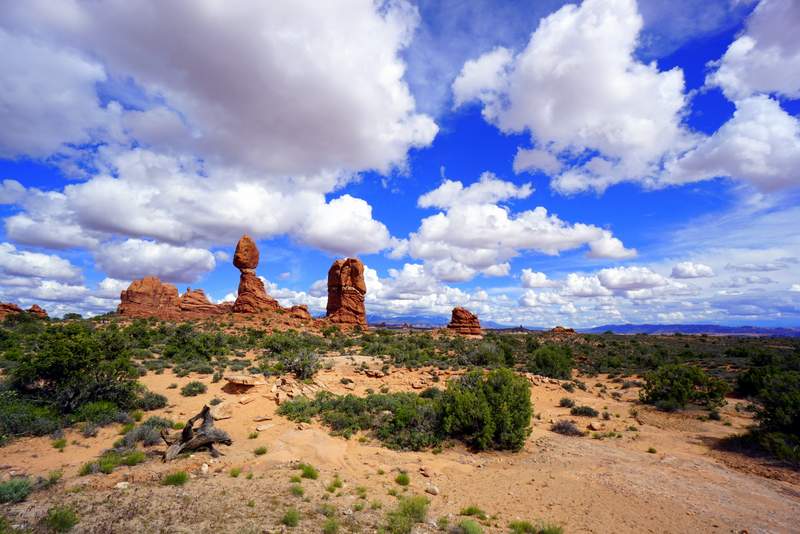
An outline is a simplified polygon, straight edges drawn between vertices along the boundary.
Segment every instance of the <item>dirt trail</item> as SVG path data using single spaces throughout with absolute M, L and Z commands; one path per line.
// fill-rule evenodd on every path
M 450 515 L 453 525 L 461 508 L 475 504 L 487 512 L 486 532 L 505 532 L 508 521 L 543 519 L 562 525 L 566 532 L 799 532 L 800 488 L 794 476 L 779 481 L 728 467 L 708 445 L 716 439 L 742 430 L 752 421 L 736 412 L 732 403 L 722 410 L 724 422 L 698 421 L 694 416 L 661 414 L 633 404 L 637 389 L 623 389 L 604 378 L 586 379 L 587 391 L 566 392 L 558 383 L 536 379 L 531 391 L 536 415 L 531 436 L 521 452 L 472 453 L 460 446 L 445 449 L 440 454 L 390 451 L 374 441 L 333 437 L 320 424 L 298 425 L 276 415 L 276 403 L 269 398 L 274 380 L 239 396 L 223 392 L 224 382 L 212 383 L 209 376 L 177 378 L 168 371 L 162 375 L 148 374 L 142 380 L 151 390 L 168 396 L 170 407 L 151 413 L 184 421 L 214 397 L 232 403 L 232 417 L 216 423 L 231 434 L 235 445 L 221 448 L 226 456 L 213 463 L 205 452 L 165 465 L 156 460 L 131 468 L 120 468 L 110 475 L 76 476 L 80 465 L 95 458 L 118 437 L 119 427 L 107 427 L 95 438 L 84 438 L 75 432 L 67 432 L 69 444 L 61 454 L 44 438 L 22 439 L 2 449 L 3 477 L 13 471 L 36 475 L 63 468 L 65 480 L 54 489 L 33 494 L 27 502 L 4 508 L 14 523 L 34 524 L 54 502 L 66 502 L 76 507 L 82 518 L 76 532 L 276 532 L 281 512 L 294 502 L 309 518 L 299 531 L 318 531 L 323 517 L 314 510 L 324 501 L 340 509 L 346 529 L 375 532 L 394 499 L 389 490 L 421 495 L 431 483 L 440 491 L 431 497 L 430 519 Z M 335 357 L 333 369 L 319 372 L 316 381 L 331 392 L 360 394 L 386 386 L 393 392 L 433 384 L 428 372 L 397 370 L 383 378 L 370 378 L 356 371 L 356 364 L 366 360 L 378 369 L 377 359 Z M 599 427 L 598 436 L 612 432 L 622 437 L 565 437 L 549 431 L 550 421 L 568 417 L 584 427 L 591 421 Z M 289 495 L 289 479 L 298 460 L 311 463 L 321 471 L 320 480 L 302 482 L 307 494 L 301 499 Z M 196 476 L 205 462 L 211 471 L 178 489 L 159 485 L 162 474 L 182 468 Z M 558 407 L 559 399 L 566 396 L 608 414 L 610 419 L 569 417 L 567 408 Z M 197 378 L 208 385 L 208 393 L 197 397 L 181 397 L 180 386 Z M 408 471 L 412 481 L 407 491 L 393 483 L 398 470 Z M 345 482 L 344 488 L 331 494 L 324 489 L 337 473 Z M 368 497 L 360 511 L 355 487 L 362 486 Z M 227 474 L 231 467 L 243 467 L 243 475 L 234 479 Z M 252 451 L 261 444 L 269 447 L 266 455 L 256 456 Z M 114 489 L 121 480 L 129 482 L 128 490 Z M 257 426 L 263 426 L 256 439 L 247 439 Z M 418 531 L 435 531 L 433 524 L 425 524 Z M 354 381 L 350 387 L 340 383 L 343 376 Z M 245 395 L 251 402 L 239 403 Z

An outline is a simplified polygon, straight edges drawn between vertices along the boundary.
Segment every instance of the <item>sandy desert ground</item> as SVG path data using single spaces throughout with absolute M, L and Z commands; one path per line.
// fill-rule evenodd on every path
M 35 528 L 46 510 L 55 504 L 70 504 L 82 518 L 76 532 L 278 532 L 286 530 L 279 521 L 287 507 L 295 506 L 303 513 L 298 532 L 319 531 L 325 518 L 319 507 L 332 504 L 346 532 L 377 532 L 396 498 L 389 494 L 425 494 L 432 500 L 428 523 L 417 526 L 419 532 L 437 531 L 436 519 L 445 516 L 455 525 L 463 508 L 475 504 L 489 515 L 483 525 L 487 532 L 506 532 L 509 520 L 543 520 L 563 526 L 566 532 L 797 532 L 800 515 L 800 479 L 794 471 L 768 467 L 732 453 L 717 451 L 711 446 L 717 438 L 744 430 L 751 420 L 735 410 L 735 400 L 722 409 L 723 421 L 701 421 L 690 414 L 665 414 L 636 404 L 637 388 L 625 389 L 616 401 L 609 393 L 620 386 L 601 377 L 585 380 L 588 390 L 567 394 L 556 380 L 532 377 L 533 430 L 522 452 L 473 453 L 460 445 L 445 448 L 441 453 L 393 451 L 366 437 L 332 437 L 320 423 L 296 424 L 278 415 L 272 392 L 276 378 L 242 393 L 225 393 L 222 382 L 212 383 L 210 376 L 176 377 L 170 372 L 146 375 L 142 380 L 151 390 L 168 396 L 169 407 L 149 414 L 184 421 L 215 396 L 231 405 L 231 417 L 217 422 L 235 441 L 217 461 L 203 451 L 164 465 L 157 457 L 164 445 L 151 447 L 154 458 L 142 465 L 118 468 L 111 474 L 78 475 L 79 466 L 95 458 L 119 437 L 119 425 L 103 428 L 95 438 L 85 438 L 75 431 L 67 432 L 68 447 L 58 453 L 47 438 L 20 439 L 3 449 L 2 474 L 44 475 L 59 468 L 65 473 L 59 484 L 5 510 L 13 525 Z M 357 368 L 362 363 L 381 365 L 370 357 L 331 356 L 332 367 L 317 374 L 315 384 L 332 392 L 361 394 L 385 385 L 393 391 L 409 390 L 423 382 L 432 384 L 430 370 L 396 369 L 383 378 L 370 378 Z M 597 437 L 566 437 L 548 430 L 552 421 L 562 418 L 598 425 Z M 564 395 L 613 415 L 609 420 L 573 417 L 557 404 Z M 304 497 L 292 496 L 290 479 L 301 461 L 319 468 L 319 480 L 303 480 Z M 179 469 L 191 473 L 191 482 L 179 488 L 160 485 L 162 476 Z M 181 397 L 179 387 L 196 378 L 208 384 L 208 393 L 195 397 Z M 410 486 L 400 487 L 393 481 L 398 471 L 410 473 Z M 331 493 L 325 489 L 337 474 L 345 484 Z M 252 451 L 263 444 L 269 451 L 259 457 Z M 229 473 L 237 466 L 243 473 L 234 479 Z M 342 376 L 354 380 L 349 388 L 341 383 Z M 612 430 L 622 437 L 601 437 Z M 434 485 L 439 494 L 425 493 Z M 258 426 L 258 438 L 249 439 Z

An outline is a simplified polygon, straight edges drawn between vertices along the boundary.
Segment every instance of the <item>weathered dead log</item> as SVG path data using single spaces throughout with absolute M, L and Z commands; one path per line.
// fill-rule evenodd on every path
M 187 421 L 179 436 L 170 436 L 169 432 L 165 429 L 161 431 L 161 436 L 168 447 L 164 454 L 164 462 L 170 461 L 183 452 L 203 449 L 207 449 L 214 458 L 222 454 L 213 446 L 218 443 L 230 446 L 232 441 L 229 435 L 224 431 L 214 426 L 214 420 L 209 408 L 206 404 L 199 413 Z M 197 421 L 201 421 L 200 426 L 195 430 L 194 426 Z

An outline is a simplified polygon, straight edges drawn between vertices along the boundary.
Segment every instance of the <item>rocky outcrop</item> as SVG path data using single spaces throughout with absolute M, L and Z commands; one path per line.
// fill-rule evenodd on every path
M 568 328 L 561 326 L 557 326 L 549 331 L 550 334 L 557 335 L 565 335 L 567 336 L 576 335 L 576 331 L 572 328 Z
M 452 311 L 451 320 L 447 327 L 457 333 L 465 335 L 483 335 L 478 317 L 463 307 L 455 307 Z
M 187 288 L 187 290 L 180 298 L 179 309 L 182 315 L 189 317 L 202 317 L 220 314 L 225 312 L 225 307 L 211 303 L 202 289 L 195 289 Z
M 308 309 L 308 305 L 296 305 L 289 308 L 289 315 L 294 318 L 304 320 L 312 320 L 312 317 Z
M 255 270 L 259 261 L 259 252 L 255 243 L 248 235 L 243 235 L 237 244 L 234 256 L 234 264 L 241 272 L 236 301 L 233 306 L 233 311 L 237 313 L 245 313 L 256 314 L 280 309 L 278 302 L 267 294 L 262 280 L 256 275 Z
M 29 313 L 37 316 L 40 318 L 45 319 L 43 318 L 48 318 L 48 315 L 46 311 L 38 305 L 37 304 L 33 304 L 27 311 Z
M 348 325 L 356 325 L 367 326 L 364 302 L 367 290 L 364 278 L 364 265 L 360 260 L 353 258 L 335 260 L 328 273 L 328 294 L 326 318 L 333 323 Z
M 15 314 L 24 312 L 22 311 L 24 310 L 17 305 L 12 303 L 0 303 L 0 320 L 2 320 L 9 315 Z
M 121 315 L 132 317 L 157 317 L 163 319 L 178 319 L 180 315 L 180 296 L 176 287 L 168 283 L 162 283 L 158 277 L 152 276 L 147 276 L 142 279 L 133 281 L 126 290 L 122 291 L 120 296 L 121 302 L 116 311 Z

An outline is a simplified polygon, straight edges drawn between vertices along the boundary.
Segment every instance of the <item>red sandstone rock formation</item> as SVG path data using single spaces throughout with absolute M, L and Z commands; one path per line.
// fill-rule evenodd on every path
M 364 278 L 364 266 L 360 260 L 353 258 L 335 260 L 328 273 L 328 286 L 327 317 L 330 322 L 341 324 L 367 326 L 364 302 L 367 289 Z
M 571 328 L 566 328 L 562 326 L 556 326 L 548 332 L 555 335 L 575 335 L 576 331 Z
M 156 276 L 147 276 L 142 279 L 133 281 L 127 289 L 122 291 L 120 296 L 121 302 L 117 309 L 118 314 L 133 317 L 157 317 L 163 319 L 178 319 L 180 315 L 180 308 L 181 300 L 177 289 L 173 284 L 163 283 Z
M 297 319 L 308 320 L 312 320 L 312 317 L 308 309 L 308 305 L 296 305 L 289 308 L 289 312 L 290 316 Z
M 48 316 L 47 312 L 37 304 L 33 304 L 27 311 L 29 313 L 36 315 L 41 318 L 47 318 Z
M 255 243 L 248 235 L 244 235 L 238 242 L 234 256 L 234 264 L 241 272 L 237 298 L 233 306 L 233 311 L 237 313 L 258 313 L 280 309 L 278 302 L 267 294 L 263 283 L 260 278 L 256 275 L 255 270 L 259 261 L 259 252 Z
M 201 317 L 223 313 L 226 311 L 224 307 L 211 303 L 202 289 L 195 289 L 187 288 L 187 290 L 180 298 L 179 308 L 181 313 L 188 316 L 196 316 Z
M 478 317 L 463 307 L 455 307 L 452 311 L 451 320 L 447 327 L 452 330 L 460 334 L 469 335 L 483 335 Z
M 12 303 L 0 303 L 0 320 L 2 320 L 9 315 L 15 314 L 24 312 L 22 311 L 24 310 L 17 305 Z

